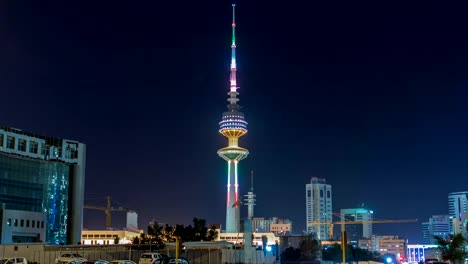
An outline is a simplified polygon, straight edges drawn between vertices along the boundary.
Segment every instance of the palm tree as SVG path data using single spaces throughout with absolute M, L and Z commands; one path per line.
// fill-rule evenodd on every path
M 439 249 L 441 254 L 441 258 L 445 261 L 450 261 L 450 263 L 463 264 L 465 260 L 466 254 L 465 250 L 466 240 L 462 234 L 458 234 L 456 235 L 452 235 L 447 239 L 438 236 L 434 236 L 437 245 Z

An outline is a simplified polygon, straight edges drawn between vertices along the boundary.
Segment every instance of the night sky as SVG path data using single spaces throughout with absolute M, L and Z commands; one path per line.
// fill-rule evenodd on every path
M 237 1 L 237 54 L 240 101 L 249 124 L 249 131 L 240 144 L 250 150 L 250 156 L 240 163 L 240 191 L 246 193 L 250 184 L 250 169 L 255 173 L 254 186 L 257 197 L 256 216 L 290 218 L 296 234 L 305 229 L 305 185 L 313 177 L 325 178 L 333 189 L 333 212 L 362 205 L 373 210 L 375 219 L 420 219 L 419 223 L 375 225 L 376 234 L 396 234 L 409 238 L 411 243 L 422 242 L 421 222 L 434 214 L 448 214 L 448 192 L 468 190 L 468 124 L 467 115 L 468 57 L 467 16 L 464 7 L 440 1 L 367 1 L 242 1 Z M 3 1 L 0 6 L 0 124 L 46 135 L 76 140 L 87 144 L 85 203 L 105 206 L 105 195 L 111 195 L 115 204 L 137 210 L 142 228 L 152 219 L 169 224 L 190 224 L 193 217 L 204 218 L 209 223 L 225 223 L 226 164 L 215 152 L 228 143 L 218 132 L 218 122 L 226 108 L 229 76 L 231 2 L 216 0 L 197 1 Z M 85 210 L 84 227 L 103 228 L 105 224 L 104 212 Z M 124 213 L 113 213 L 113 226 L 119 228 L 124 226 Z

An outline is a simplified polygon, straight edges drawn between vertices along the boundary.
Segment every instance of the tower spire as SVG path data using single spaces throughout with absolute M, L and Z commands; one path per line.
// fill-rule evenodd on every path
M 237 87 L 236 73 L 237 69 L 236 58 L 236 54 L 235 31 L 236 26 L 235 19 L 235 4 L 232 4 L 232 33 L 231 54 L 230 77 L 230 92 L 227 94 L 230 96 L 228 99 L 229 104 L 228 107 L 229 110 L 234 111 L 239 109 L 239 107 L 236 103 L 240 100 L 236 97 L 239 93 L 237 91 L 238 85 Z
M 250 191 L 253 192 L 254 191 L 253 182 L 254 172 L 255 171 L 251 170 L 251 186 Z
M 235 20 L 235 4 L 232 4 L 233 9 L 232 10 L 232 45 L 236 46 L 235 45 L 235 25 L 236 27 Z

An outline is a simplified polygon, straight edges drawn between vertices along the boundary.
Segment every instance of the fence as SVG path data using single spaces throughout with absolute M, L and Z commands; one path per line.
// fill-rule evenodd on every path
M 138 263 L 139 256 L 143 253 L 150 251 L 148 250 L 138 249 L 138 247 L 127 245 L 92 245 L 62 246 L 52 246 L 41 244 L 8 244 L 4 245 L 0 245 L 0 258 L 21 257 L 25 257 L 29 263 L 36 264 L 55 264 L 55 259 L 65 253 L 76 253 L 89 260 L 109 260 L 128 259 Z M 244 250 L 213 248 L 195 248 L 189 248 L 182 252 L 180 256 L 187 258 L 191 264 L 235 264 L 244 262 Z M 266 255 L 261 251 L 255 251 L 252 257 L 251 263 L 274 263 L 274 256 Z M 161 250 L 150 250 L 154 252 L 164 253 L 173 257 L 175 254 L 174 249 L 169 248 Z

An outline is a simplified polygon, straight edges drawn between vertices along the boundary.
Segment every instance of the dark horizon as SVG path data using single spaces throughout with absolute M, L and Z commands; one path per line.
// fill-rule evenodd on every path
M 257 197 L 255 216 L 288 218 L 292 220 L 295 234 L 305 229 L 305 186 L 312 177 L 325 178 L 333 190 L 333 211 L 363 205 L 374 211 L 375 219 L 419 219 L 418 223 L 374 225 L 375 233 L 404 236 L 412 244 L 423 241 L 421 224 L 433 215 L 448 214 L 448 192 L 468 191 L 468 135 L 466 92 L 468 84 L 468 42 L 464 26 L 468 22 L 462 7 L 452 3 L 401 3 L 353 2 L 277 4 L 265 1 L 240 1 L 236 5 L 237 62 L 240 104 L 249 124 L 247 135 L 241 139 L 241 145 L 249 149 L 250 155 L 240 163 L 240 190 L 244 195 L 250 186 L 250 171 L 255 170 L 254 186 Z M 125 2 L 44 3 L 15 1 L 2 4 L 0 83 L 1 91 L 0 124 L 44 135 L 76 140 L 87 144 L 86 204 L 105 206 L 105 197 L 110 194 L 117 205 L 137 210 L 142 229 L 152 218 L 167 224 L 190 224 L 194 217 L 206 219 L 208 223 L 225 223 L 226 164 L 215 152 L 227 143 L 218 132 L 222 112 L 226 110 L 229 74 L 231 6 L 229 1 L 169 3 L 142 2 L 129 4 Z M 91 229 L 105 227 L 104 212 L 85 210 L 84 226 Z M 117 228 L 123 227 L 125 216 L 115 213 L 112 220 Z M 243 207 L 241 217 L 247 214 Z

